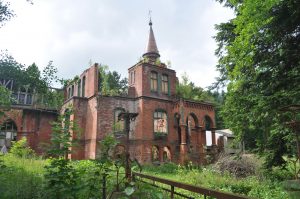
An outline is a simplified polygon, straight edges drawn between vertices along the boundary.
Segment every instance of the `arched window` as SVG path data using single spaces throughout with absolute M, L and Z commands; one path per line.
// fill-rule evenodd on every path
M 211 146 L 213 142 L 212 137 L 212 131 L 211 133 L 212 123 L 211 118 L 209 116 L 205 116 L 204 120 L 204 124 L 206 135 L 206 144 L 207 146 Z
M 168 125 L 167 116 L 166 112 L 161 110 L 158 110 L 154 112 L 154 131 L 155 133 L 166 134 L 168 133 Z
M 171 153 L 169 147 L 164 147 L 163 150 L 163 160 L 164 162 L 168 162 L 171 161 Z
M 161 82 L 162 86 L 161 84 L 162 88 L 162 93 L 168 94 L 169 90 L 168 85 L 169 84 L 168 81 L 168 75 L 164 75 L 166 74 L 162 75 L 162 84 Z
M 124 112 L 126 111 L 122 108 L 116 108 L 114 112 L 114 124 L 113 126 L 114 132 L 123 132 L 125 127 L 125 121 L 123 120 L 118 120 L 118 117 L 120 113 Z
M 152 146 L 152 161 L 159 161 L 159 148 L 156 146 Z
M 158 90 L 158 74 L 155 72 L 151 72 L 151 91 L 157 92 Z
M 205 128 L 206 130 L 210 130 L 212 128 L 212 124 L 211 120 L 209 116 L 205 116 Z

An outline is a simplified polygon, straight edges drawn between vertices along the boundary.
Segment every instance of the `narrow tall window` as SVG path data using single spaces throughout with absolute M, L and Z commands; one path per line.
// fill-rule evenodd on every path
M 81 95 L 81 79 L 79 79 L 77 87 L 77 96 L 80 97 Z
M 85 97 L 85 84 L 86 78 L 84 75 L 82 82 L 82 97 Z
M 74 85 L 72 85 L 71 90 L 71 97 L 74 96 Z
M 135 71 L 133 71 L 133 85 L 135 82 Z
M 68 90 L 68 98 L 72 97 L 71 96 L 71 87 L 69 87 Z
M 168 86 L 168 76 L 166 75 L 162 75 L 162 91 L 163 93 L 168 94 L 168 89 L 169 91 Z
M 168 133 L 167 129 L 168 124 L 167 120 L 167 116 L 166 112 L 162 111 L 158 110 L 160 111 L 155 111 L 154 114 L 154 133 L 161 133 L 166 134 Z
M 155 72 L 151 72 L 151 91 L 158 91 L 158 86 L 157 88 L 158 82 L 158 74 Z

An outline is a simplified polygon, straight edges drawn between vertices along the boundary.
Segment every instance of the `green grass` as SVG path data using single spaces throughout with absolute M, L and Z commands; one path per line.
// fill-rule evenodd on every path
M 245 195 L 255 198 L 272 199 L 284 199 L 288 198 L 287 194 L 282 188 L 281 183 L 277 181 L 265 179 L 254 176 L 249 177 L 241 179 L 235 178 L 228 174 L 221 174 L 209 168 L 187 168 L 179 166 L 172 164 L 167 164 L 157 167 L 150 166 L 146 167 L 143 172 L 147 174 L 169 179 L 176 181 L 203 187 L 210 188 L 216 190 L 233 193 Z M 196 197 L 201 198 L 195 194 L 190 193 L 179 189 L 178 191 Z
M 9 155 L 5 155 L 0 157 L 4 163 L 4 167 L 2 163 L 0 174 L 0 194 L 1 192 L 0 198 L 7 198 L 11 199 L 16 198 L 42 198 L 43 196 L 42 187 L 44 179 L 43 177 L 44 171 L 44 165 L 47 163 L 43 160 L 17 158 L 13 156 Z
M 246 195 L 254 198 L 273 199 L 284 199 L 288 198 L 287 194 L 283 191 L 281 183 L 277 178 L 272 178 L 252 176 L 246 178 L 238 179 L 228 174 L 221 174 L 210 168 L 199 167 L 195 167 L 191 165 L 188 168 L 169 163 L 161 166 L 144 166 L 143 172 L 152 175 L 177 181 L 198 186 L 202 186 L 216 190 Z M 0 198 L 8 199 L 21 198 L 50 198 L 45 188 L 46 180 L 44 177 L 46 171 L 44 167 L 49 164 L 49 160 L 20 158 L 10 155 L 0 156 Z M 76 179 L 76 198 L 85 198 L 92 196 L 101 197 L 102 176 L 101 168 L 93 161 L 83 160 L 81 161 L 75 161 L 71 162 Z M 163 198 L 167 197 L 169 194 L 147 186 L 143 184 L 137 184 L 135 195 L 141 195 L 145 198 L 161 198 L 160 196 L 154 197 L 153 193 L 162 194 Z M 116 182 L 116 174 L 113 170 L 108 176 L 107 185 L 108 192 L 114 189 Z M 185 191 L 179 189 L 178 191 L 197 198 L 201 198 L 195 194 Z M 120 179 L 124 178 L 124 170 L 121 168 L 121 173 Z M 124 190 L 124 183 L 120 188 Z

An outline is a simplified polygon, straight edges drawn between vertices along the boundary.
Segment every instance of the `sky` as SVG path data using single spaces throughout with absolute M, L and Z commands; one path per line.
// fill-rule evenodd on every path
M 128 76 L 127 69 L 136 63 L 145 52 L 149 31 L 149 10 L 151 10 L 154 34 L 161 57 L 162 62 L 171 62 L 171 68 L 176 70 L 178 78 L 184 73 L 198 86 L 205 88 L 213 83 L 218 75 L 216 69 L 217 59 L 214 54 L 216 43 L 213 38 L 216 33 L 213 25 L 233 19 L 233 12 L 213 0 L 126 0 L 33 0 L 33 6 L 25 0 L 11 0 L 11 7 L 17 15 L 0 29 L 0 50 L 6 50 L 20 63 L 29 65 L 35 62 L 41 70 L 51 60 L 58 69 L 58 76 L 64 78 L 71 78 L 82 73 L 92 63 L 98 63 L 108 65 L 110 70 L 118 71 L 124 77 Z

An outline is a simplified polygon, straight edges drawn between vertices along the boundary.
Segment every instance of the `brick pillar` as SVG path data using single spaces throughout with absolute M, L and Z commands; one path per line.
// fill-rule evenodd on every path
M 181 136 L 180 151 L 180 163 L 183 164 L 186 158 L 187 154 L 187 150 L 186 135 L 187 131 L 186 133 L 186 125 L 182 124 L 181 124 L 179 128 L 181 129 Z
M 202 145 L 201 142 L 202 144 L 201 140 L 202 142 L 201 134 L 201 126 L 196 126 L 197 141 L 197 145 L 196 149 L 198 153 L 201 153 L 202 151 Z
M 212 146 L 216 145 L 216 138 L 215 133 L 215 129 L 211 129 L 212 139 Z
M 161 145 L 159 148 L 159 161 L 162 162 L 163 162 L 163 155 L 164 149 Z

